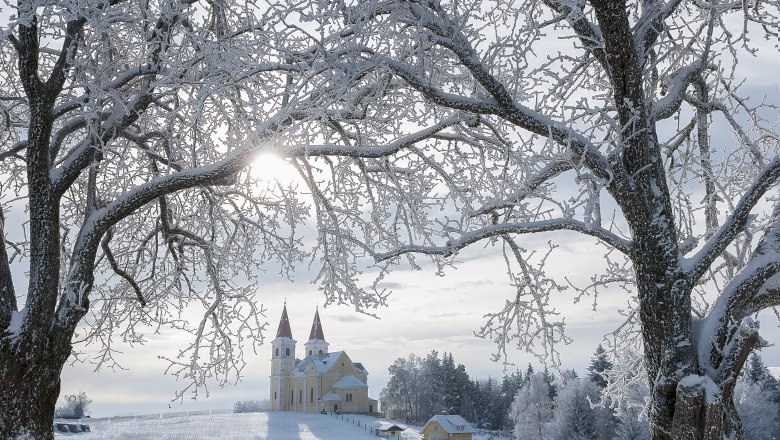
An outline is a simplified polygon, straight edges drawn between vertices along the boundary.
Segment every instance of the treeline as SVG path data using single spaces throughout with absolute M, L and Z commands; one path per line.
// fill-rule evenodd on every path
M 434 415 L 445 413 L 461 415 L 477 427 L 494 430 L 507 430 L 512 428 L 509 412 L 514 397 L 520 388 L 534 372 L 530 363 L 525 373 L 518 370 L 499 379 L 471 379 L 463 364 L 456 364 L 451 353 L 445 353 L 440 357 L 438 352 L 433 350 L 424 357 L 411 354 L 406 358 L 399 358 L 389 368 L 390 377 L 386 388 L 381 391 L 382 407 L 394 416 L 410 423 L 423 424 Z M 544 374 L 552 384 L 553 376 L 545 370 Z
M 613 362 L 600 345 L 593 355 L 586 377 L 581 378 L 572 370 L 566 370 L 556 376 L 546 370 L 537 372 L 530 366 L 523 372 L 518 370 L 499 379 L 471 379 L 462 363 L 457 365 L 451 353 L 440 355 L 433 350 L 423 358 L 414 354 L 396 360 L 389 368 L 390 378 L 387 386 L 381 393 L 382 405 L 388 416 L 416 424 L 423 424 L 435 414 L 459 414 L 478 428 L 501 431 L 513 431 L 515 438 L 526 440 L 542 439 L 561 440 L 646 440 L 650 439 L 647 418 L 649 386 L 636 356 L 627 356 L 633 360 L 628 362 L 623 358 Z M 743 421 L 746 439 L 780 439 L 780 383 L 771 375 L 758 354 L 753 354 L 735 392 L 735 405 Z

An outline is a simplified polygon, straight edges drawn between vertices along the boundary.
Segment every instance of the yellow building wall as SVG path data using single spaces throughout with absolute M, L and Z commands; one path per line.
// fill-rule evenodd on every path
M 342 353 L 336 360 L 327 373 L 320 374 L 314 365 L 309 364 L 303 375 L 297 376 L 272 376 L 271 393 L 272 409 L 311 413 L 315 413 L 321 410 L 333 411 L 334 403 L 338 405 L 338 412 L 362 412 L 377 411 L 376 402 L 371 402 L 374 407 L 369 409 L 368 388 L 362 388 L 351 389 L 347 388 L 333 389 L 340 396 L 341 402 L 325 402 L 319 403 L 319 399 L 332 390 L 334 384 L 345 376 L 353 375 L 363 382 L 367 383 L 367 375 L 360 373 L 347 355 Z M 281 365 L 288 359 L 272 361 L 272 373 L 292 370 L 293 364 Z M 352 395 L 351 401 L 347 401 L 347 393 Z M 276 392 L 277 399 L 272 398 Z
M 448 434 L 440 424 L 434 421 L 427 425 L 423 431 L 422 435 L 424 440 L 472 440 L 472 433 L 456 433 Z

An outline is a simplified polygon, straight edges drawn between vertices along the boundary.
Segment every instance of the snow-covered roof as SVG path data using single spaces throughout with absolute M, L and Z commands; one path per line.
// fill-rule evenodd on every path
M 368 371 L 365 368 L 362 363 L 355 362 L 354 365 L 358 370 L 360 373 L 368 375 Z
M 366 384 L 356 377 L 352 375 L 347 375 L 338 380 L 332 387 L 333 388 L 367 388 Z
M 320 398 L 319 400 L 322 401 L 341 401 L 341 399 L 339 395 L 334 392 L 330 392 Z
M 304 374 L 309 364 L 314 364 L 314 365 L 318 372 L 323 373 L 329 371 L 336 363 L 339 357 L 343 354 L 346 354 L 342 351 L 335 352 L 320 354 L 313 354 L 305 358 L 299 363 L 295 367 L 291 372 L 291 375 L 300 375 Z
M 433 422 L 436 422 L 441 425 L 445 432 L 449 434 L 458 433 L 474 433 L 474 428 L 464 419 L 458 415 L 435 415 L 425 425 L 424 429 Z

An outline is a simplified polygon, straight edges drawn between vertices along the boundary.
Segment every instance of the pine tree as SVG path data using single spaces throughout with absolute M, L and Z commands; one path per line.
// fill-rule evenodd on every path
M 514 423 L 516 440 L 544 440 L 548 434 L 547 424 L 552 418 L 553 401 L 550 397 L 550 387 L 543 374 L 538 373 L 525 377 L 525 383 L 518 391 L 511 406 L 510 417 Z
M 555 377 L 551 374 L 546 366 L 543 372 L 543 376 L 545 383 L 547 383 L 549 387 L 549 395 L 550 399 L 554 401 L 557 395 L 557 388 L 555 384 Z
M 611 411 L 602 407 L 592 407 L 591 402 L 595 404 L 599 401 L 600 389 L 591 381 L 578 379 L 574 374 L 563 374 L 565 382 L 555 401 L 554 417 L 551 426 L 551 434 L 549 438 L 556 440 L 605 440 L 611 438 L 614 430 Z
M 735 405 L 742 420 L 745 433 L 745 439 L 775 439 L 780 438 L 780 384 L 769 372 L 758 353 L 753 353 L 749 359 L 749 363 L 744 375 L 744 381 L 738 384 L 735 390 Z
M 777 405 L 780 405 L 780 383 L 769 371 L 764 364 L 761 356 L 757 353 L 753 353 L 750 358 L 749 365 L 745 374 L 745 378 L 748 383 L 757 387 L 764 392 L 769 399 Z
M 599 344 L 588 368 L 589 375 L 588 373 L 588 378 L 602 389 L 607 387 L 606 373 L 613 368 L 613 364 L 607 358 L 606 352 L 601 344 Z

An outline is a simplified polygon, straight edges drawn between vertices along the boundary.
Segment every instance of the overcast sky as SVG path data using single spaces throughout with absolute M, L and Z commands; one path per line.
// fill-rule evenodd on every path
M 308 338 L 316 306 L 320 306 L 322 326 L 331 351 L 345 350 L 353 361 L 362 362 L 369 372 L 369 394 L 376 399 L 388 380 L 387 368 L 397 358 L 413 353 L 422 356 L 431 351 L 452 352 L 456 362 L 464 364 L 472 378 L 500 377 L 503 373 L 503 365 L 489 360 L 496 347 L 492 342 L 474 337 L 486 313 L 497 311 L 514 292 L 507 282 L 503 260 L 496 252 L 475 248 L 459 259 L 464 262 L 439 278 L 429 266 L 420 271 L 403 270 L 391 274 L 383 284 L 393 290 L 388 307 L 376 311 L 380 319 L 360 314 L 345 306 L 322 307 L 323 297 L 314 286 L 304 281 L 292 283 L 271 278 L 260 286 L 260 297 L 268 310 L 268 339 L 256 356 L 250 356 L 243 382 L 237 386 L 211 390 L 211 397 L 172 405 L 180 409 L 209 408 L 230 408 L 236 400 L 268 399 L 271 346 L 286 297 L 293 337 L 298 341 L 297 354 L 303 358 L 303 345 Z M 187 337 L 170 333 L 154 337 L 143 347 L 129 348 L 119 359 L 129 370 L 92 372 L 91 366 L 78 364 L 64 369 L 62 395 L 84 391 L 93 399 L 92 410 L 94 416 L 166 410 L 174 393 L 181 385 L 171 376 L 162 375 L 167 363 L 157 359 L 158 355 L 171 355 L 184 345 Z M 557 307 L 566 313 L 569 332 L 576 339 L 573 344 L 561 348 L 563 365 L 583 372 L 595 348 L 604 334 L 615 326 L 618 308 L 625 303 L 625 294 L 602 295 L 598 310 L 594 312 L 590 299 L 573 306 L 572 293 L 562 292 L 557 301 Z M 590 276 L 596 269 L 597 259 L 584 257 L 563 263 L 558 267 L 568 267 L 565 274 L 573 280 Z M 572 234 L 565 246 L 568 253 L 578 248 L 585 257 L 593 244 Z M 510 360 L 524 370 L 529 362 L 538 368 L 536 358 L 522 352 L 510 351 Z
M 432 350 L 452 352 L 456 362 L 464 364 L 472 378 L 501 377 L 504 367 L 489 360 L 495 348 L 493 342 L 474 337 L 486 313 L 497 311 L 514 290 L 507 284 L 503 260 L 497 252 L 473 247 L 459 259 L 463 262 L 439 278 L 429 266 L 421 271 L 402 270 L 392 273 L 384 284 L 393 290 L 388 307 L 377 311 L 380 319 L 362 315 L 345 306 L 322 307 L 323 297 L 312 284 L 305 283 L 309 276 L 300 273 L 300 281 L 292 283 L 269 276 L 259 288 L 259 296 L 267 309 L 268 331 L 266 344 L 258 348 L 258 355 L 250 357 L 242 382 L 236 386 L 210 389 L 210 396 L 172 404 L 172 410 L 231 408 L 235 400 L 268 399 L 271 350 L 270 342 L 275 335 L 283 305 L 286 298 L 293 337 L 298 341 L 297 354 L 303 358 L 303 345 L 308 338 L 315 309 L 319 304 L 323 329 L 331 351 L 345 350 L 353 361 L 362 362 L 369 372 L 369 395 L 377 399 L 388 378 L 387 368 L 397 358 L 413 353 L 422 356 Z M 92 414 L 96 417 L 121 414 L 167 411 L 174 394 L 181 386 L 174 377 L 162 374 L 167 365 L 158 355 L 172 355 L 186 343 L 188 337 L 169 333 L 151 338 L 151 342 L 143 347 L 130 348 L 118 359 L 130 370 L 93 372 L 89 365 L 67 366 L 63 373 L 62 395 L 85 391 L 93 401 Z M 597 344 L 619 321 L 617 310 L 626 303 L 626 295 L 612 290 L 600 296 L 598 309 L 594 312 L 590 298 L 573 305 L 572 292 L 561 292 L 554 305 L 566 315 L 568 333 L 575 342 L 560 349 L 563 366 L 583 373 Z M 601 251 L 591 241 L 574 233 L 561 238 L 562 250 L 551 268 L 573 281 L 585 280 L 599 269 L 600 259 L 591 257 Z M 762 335 L 770 341 L 780 341 L 776 320 L 766 315 Z M 538 369 L 537 361 L 528 354 L 515 350 L 510 352 L 510 360 L 524 370 L 530 361 Z M 762 354 L 767 364 L 780 366 L 780 349 L 770 346 Z M 538 236 L 524 243 L 529 246 L 543 246 L 550 237 Z

